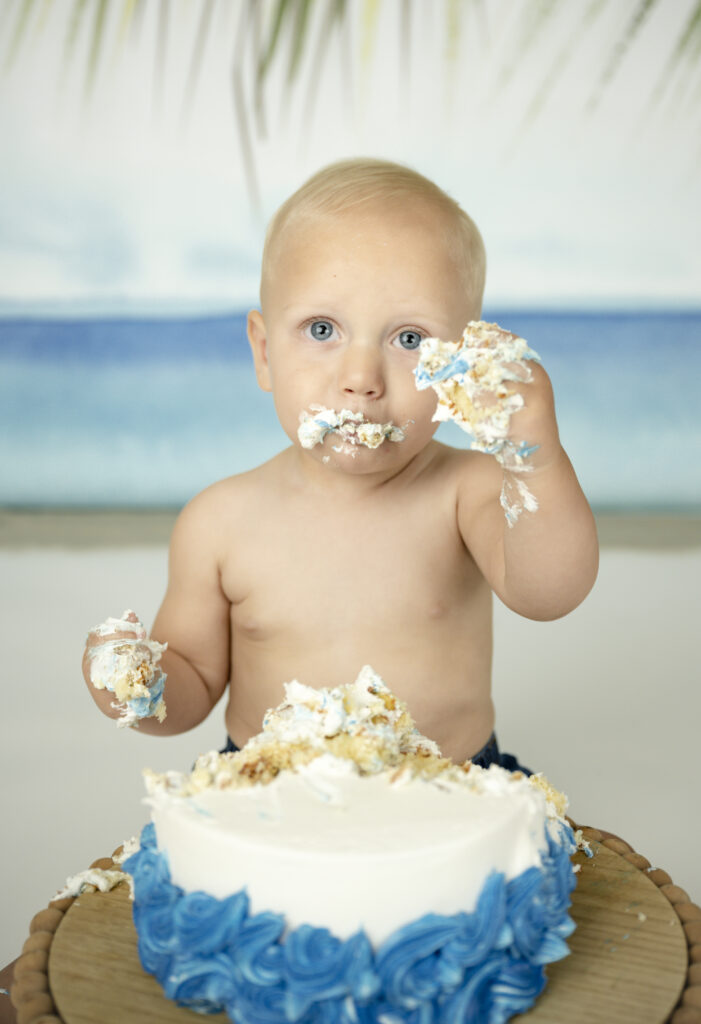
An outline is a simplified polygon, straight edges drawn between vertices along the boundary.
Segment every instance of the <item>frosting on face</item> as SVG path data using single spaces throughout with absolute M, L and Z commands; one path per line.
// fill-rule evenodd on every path
M 166 718 L 166 709 L 163 695 L 166 676 L 159 667 L 160 658 L 168 645 L 149 639 L 143 625 L 131 611 L 127 609 L 121 619 L 110 617 L 91 631 L 104 641 L 88 648 L 91 684 L 97 689 L 107 689 L 115 694 L 116 700 L 112 706 L 120 710 L 120 716 L 117 720 L 118 727 L 137 726 L 139 718 L 156 717 L 160 722 Z M 121 633 L 132 634 L 126 637 L 118 636 L 111 640 L 106 638 Z
M 414 371 L 417 389 L 433 388 L 438 398 L 434 420 L 452 420 L 462 429 L 473 436 L 472 449 L 493 455 L 506 471 L 501 496 L 501 503 L 510 527 L 514 524 L 523 510 L 534 512 L 538 509 L 537 501 L 519 475 L 529 471 L 528 456 L 538 447 L 513 442 L 508 436 L 512 415 L 524 406 L 523 396 L 509 388 L 509 382 L 528 382 L 532 377 L 528 362 L 541 360 L 522 338 L 514 336 L 493 324 L 471 320 L 459 341 L 443 341 L 437 338 L 426 338 L 421 342 L 419 363 Z
M 366 420 L 364 414 L 346 409 L 337 411 L 318 405 L 312 405 L 308 411 L 303 411 L 300 415 L 300 425 L 298 429 L 298 438 L 303 448 L 310 449 L 323 442 L 328 433 L 334 433 L 339 436 L 340 444 L 333 447 L 335 451 L 354 455 L 358 446 L 376 449 L 386 440 L 397 442 L 404 440 L 406 431 L 392 423 L 377 423 Z

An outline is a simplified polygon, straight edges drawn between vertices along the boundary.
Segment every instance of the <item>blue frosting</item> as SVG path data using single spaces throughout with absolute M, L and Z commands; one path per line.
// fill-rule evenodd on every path
M 156 715 L 156 710 L 163 696 L 167 675 L 160 670 L 150 687 L 148 696 L 135 697 L 126 701 L 127 707 L 134 711 L 138 718 L 150 717 Z
M 285 932 L 284 917 L 270 912 L 251 914 L 245 890 L 220 901 L 202 892 L 186 893 L 171 882 L 166 856 L 158 851 L 152 823 L 141 834 L 141 848 L 123 864 L 134 880 L 134 914 L 141 964 L 159 980 L 167 997 L 203 1014 L 224 1011 L 238 1024 L 501 1024 L 529 1008 L 545 986 L 544 965 L 568 954 L 565 940 L 575 927 L 567 912 L 575 879 L 569 857 L 576 848 L 571 828 L 558 822 L 556 838 L 546 829 L 547 846 L 541 868 L 532 867 L 508 882 L 496 871 L 486 880 L 474 911 L 447 916 L 430 913 L 396 930 L 375 952 L 363 930 L 342 941 L 326 929 L 305 924 Z
M 436 383 L 455 377 L 465 376 L 471 369 L 474 361 L 483 355 L 484 351 L 478 348 L 462 348 L 457 350 L 445 365 L 433 372 L 429 371 L 424 365 L 417 366 L 414 370 L 416 382 L 416 387 L 420 390 L 426 389 Z M 540 356 L 528 346 L 519 359 L 541 363 Z M 505 366 L 502 369 L 503 378 L 515 381 L 521 381 L 520 377 Z

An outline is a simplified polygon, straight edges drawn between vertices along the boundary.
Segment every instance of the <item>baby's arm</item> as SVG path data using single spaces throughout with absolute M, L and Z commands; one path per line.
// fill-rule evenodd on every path
M 594 518 L 568 457 L 560 443 L 550 381 L 543 367 L 533 366 L 531 381 L 517 386 L 525 401 L 523 408 L 512 416 L 509 435 L 517 444 L 522 440 L 539 447 L 528 456 L 528 471 L 524 476 L 529 491 L 537 504 L 536 511 L 524 511 L 513 525 L 508 524 L 500 500 L 505 478 L 510 474 L 492 458 L 475 459 L 472 477 L 461 482 L 458 503 L 458 523 L 465 543 L 495 593 L 511 609 L 529 618 L 547 620 L 558 618 L 573 610 L 589 593 L 598 572 L 598 543 Z M 523 477 L 519 474 L 506 482 L 513 487 Z
M 180 515 L 173 531 L 170 548 L 168 588 L 151 633 L 151 638 L 169 646 L 161 655 L 159 667 L 166 675 L 164 698 L 167 713 L 162 722 L 151 716 L 139 720 L 139 731 L 153 734 L 172 735 L 191 729 L 204 719 L 224 692 L 229 676 L 229 603 L 221 588 L 219 570 L 221 523 L 216 489 L 209 489 L 189 504 Z M 83 661 L 83 673 L 94 700 L 107 716 L 117 718 L 120 711 L 114 707 L 114 694 L 105 689 L 96 689 L 91 680 L 90 637 Z

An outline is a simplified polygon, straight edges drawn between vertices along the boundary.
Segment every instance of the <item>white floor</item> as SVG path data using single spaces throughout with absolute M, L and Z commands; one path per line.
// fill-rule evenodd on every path
M 701 675 L 698 664 L 701 546 L 662 551 L 604 548 L 598 585 L 583 606 L 567 618 L 553 623 L 533 623 L 519 618 L 498 605 L 496 612 L 495 690 L 500 744 L 535 769 L 543 770 L 570 798 L 573 818 L 619 833 L 701 902 L 701 806 L 697 759 L 701 748 Z M 0 725 L 3 830 L 0 851 L 2 886 L 0 966 L 19 954 L 33 913 L 43 908 L 68 875 L 76 873 L 138 831 L 143 821 L 141 769 L 187 767 L 199 752 L 220 745 L 223 737 L 221 710 L 190 735 L 161 740 L 118 729 L 99 714 L 84 687 L 79 667 L 84 636 L 89 626 L 132 605 L 150 623 L 165 585 L 166 548 L 159 545 L 143 548 L 69 550 L 48 548 L 0 549 L 0 615 L 3 709 Z

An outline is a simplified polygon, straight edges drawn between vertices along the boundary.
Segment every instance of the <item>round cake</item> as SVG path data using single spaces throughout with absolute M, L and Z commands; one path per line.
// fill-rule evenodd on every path
M 390 1024 L 397 1022 L 500 1022 L 528 1008 L 545 986 L 544 965 L 567 955 L 566 941 L 574 926 L 567 912 L 576 877 L 569 859 L 577 844 L 564 816 L 565 800 L 541 778 L 449 761 L 417 729 L 406 707 L 368 666 L 353 684 L 325 691 L 287 683 L 285 701 L 265 718 L 262 731 L 237 753 L 203 755 L 191 773 L 146 774 L 152 821 L 143 831 L 139 848 L 123 863 L 134 884 L 134 917 L 142 966 L 157 978 L 169 998 L 203 1012 L 225 1011 L 236 1024 L 271 1022 Z

